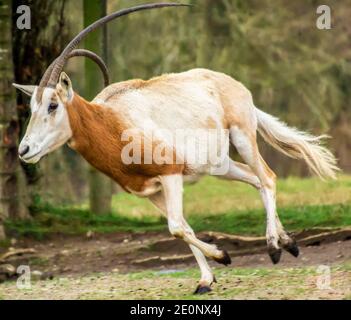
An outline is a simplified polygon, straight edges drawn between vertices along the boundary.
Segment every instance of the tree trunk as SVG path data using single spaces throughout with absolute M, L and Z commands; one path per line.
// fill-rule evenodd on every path
M 92 167 L 89 172 L 89 184 L 90 192 L 89 196 L 90 200 L 90 211 L 97 214 L 111 213 L 112 187 L 112 181 L 107 177 L 100 173 Z M 103 85 L 102 77 L 98 68 L 90 61 L 86 60 L 85 65 L 85 97 L 88 99 L 93 99 Z M 85 47 L 102 56 L 105 61 L 107 60 L 107 42 L 106 29 L 102 28 L 90 34 L 85 42 Z M 86 26 L 90 24 L 105 15 L 106 15 L 106 0 L 84 0 L 84 25 Z
M 64 0 L 46 1 L 48 0 L 12 0 L 12 41 L 15 82 L 28 85 L 38 85 L 42 76 L 47 68 L 52 62 L 61 52 L 71 38 L 69 25 L 68 24 L 69 19 L 66 12 L 72 9 L 72 1 Z M 67 192 L 67 187 L 62 187 L 72 183 L 72 174 L 64 170 L 57 171 L 57 162 L 62 166 L 66 166 L 73 170 L 69 165 L 69 161 L 62 150 L 60 150 L 51 155 L 39 165 L 27 164 L 22 162 L 21 166 L 25 174 L 26 192 L 29 206 L 33 204 L 38 195 L 45 201 L 53 201 L 60 197 L 56 189 L 65 190 L 65 200 L 71 203 L 75 198 L 72 192 Z M 19 123 L 19 136 L 22 137 L 25 133 L 30 115 L 29 98 L 17 90 L 17 111 Z M 17 28 L 17 20 L 20 15 L 16 13 L 17 8 L 24 4 L 29 5 L 31 12 L 31 30 L 21 30 Z M 47 180 L 54 181 L 58 173 L 60 176 L 60 182 L 59 187 L 52 183 L 49 185 L 45 184 Z M 81 25 L 77 28 L 81 29 Z
M 4 219 L 13 218 L 28 218 L 29 215 L 24 202 L 23 191 L 24 182 L 21 176 L 21 169 L 19 165 L 17 150 L 18 136 L 19 130 L 16 106 L 15 92 L 12 86 L 14 75 L 14 69 L 12 61 L 12 13 L 11 0 L 0 0 L 0 28 L 1 32 L 0 45 L 0 239 L 5 237 L 3 223 Z

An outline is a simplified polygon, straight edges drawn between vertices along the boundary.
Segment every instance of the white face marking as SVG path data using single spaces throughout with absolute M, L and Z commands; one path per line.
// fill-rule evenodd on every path
M 67 111 L 61 100 L 59 98 L 54 89 L 46 88 L 43 93 L 42 102 L 38 105 L 36 98 L 37 90 L 35 90 L 31 100 L 31 109 L 32 115 L 25 135 L 19 147 L 20 158 L 27 163 L 36 163 L 45 155 L 55 150 L 67 142 L 72 137 L 72 133 L 70 125 Z

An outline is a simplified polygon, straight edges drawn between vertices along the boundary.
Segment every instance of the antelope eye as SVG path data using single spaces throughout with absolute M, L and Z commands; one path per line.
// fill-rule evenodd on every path
M 48 112 L 49 114 L 56 110 L 58 108 L 58 104 L 56 103 L 51 103 L 48 108 Z

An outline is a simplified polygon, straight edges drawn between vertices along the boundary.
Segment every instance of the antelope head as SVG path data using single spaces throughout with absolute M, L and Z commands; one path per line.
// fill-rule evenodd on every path
M 64 104 L 63 94 L 58 95 L 58 92 L 62 92 L 63 84 L 71 83 L 63 73 L 56 89 L 48 87 L 44 89 L 40 101 L 37 101 L 39 87 L 33 86 L 27 86 L 13 85 L 18 89 L 32 96 L 30 104 L 31 108 L 31 117 L 25 135 L 20 144 L 18 152 L 21 160 L 27 163 L 37 163 L 43 156 L 56 149 L 65 143 L 70 139 L 72 134 L 69 123 L 68 115 L 65 109 Z M 67 98 L 71 97 L 73 93 L 71 86 L 65 85 Z
M 79 33 L 67 46 L 56 60 L 49 66 L 41 80 L 39 86 L 31 86 L 14 84 L 15 87 L 31 97 L 30 108 L 31 106 L 31 117 L 25 135 L 22 140 L 19 147 L 19 156 L 21 160 L 27 163 L 37 163 L 42 157 L 64 145 L 72 136 L 68 113 L 65 106 L 74 98 L 74 93 L 71 81 L 66 73 L 62 72 L 65 65 L 69 58 L 76 56 L 84 56 L 89 58 L 98 64 L 104 75 L 105 81 L 105 86 L 109 85 L 109 80 L 106 65 L 96 54 L 86 50 L 76 50 L 76 48 L 83 39 L 91 32 L 112 20 L 131 13 L 143 10 L 166 7 L 186 6 L 188 5 L 173 3 L 159 3 L 155 4 L 142 5 L 118 11 L 102 18 L 89 26 Z
M 51 79 L 52 73 L 59 58 L 47 69 L 38 87 L 13 84 L 15 87 L 31 97 L 30 108 L 31 106 L 31 117 L 26 132 L 19 147 L 19 155 L 22 160 L 27 163 L 36 163 L 45 155 L 65 144 L 70 139 L 72 135 L 67 112 L 65 106 L 67 102 L 71 101 L 74 94 L 71 82 L 68 76 L 62 71 L 56 85 L 54 85 L 55 81 Z M 104 76 L 105 86 L 109 85 L 109 79 L 107 67 L 103 60 L 96 54 L 87 50 L 79 49 L 81 50 L 73 50 L 68 54 L 67 59 L 74 57 L 81 56 L 92 59 L 100 68 Z

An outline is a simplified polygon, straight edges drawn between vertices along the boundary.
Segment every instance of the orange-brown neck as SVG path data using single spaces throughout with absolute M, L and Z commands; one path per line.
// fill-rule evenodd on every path
M 122 148 L 120 138 L 122 133 L 125 129 L 121 122 L 116 115 L 111 109 L 87 101 L 76 93 L 72 101 L 67 105 L 67 109 L 72 133 L 72 138 L 69 144 L 72 148 L 78 152 L 92 165 L 104 173 L 115 179 L 116 173 L 114 164 L 120 163 L 120 156 Z

